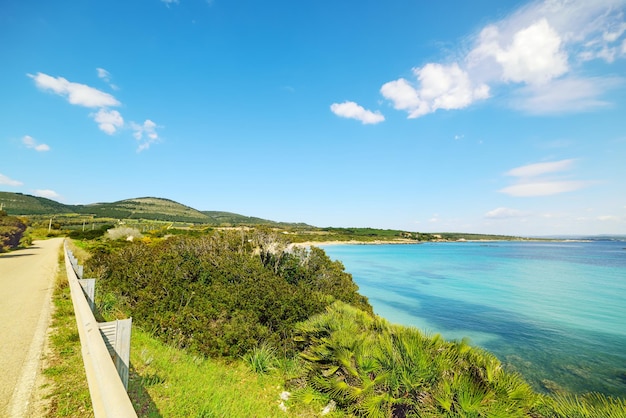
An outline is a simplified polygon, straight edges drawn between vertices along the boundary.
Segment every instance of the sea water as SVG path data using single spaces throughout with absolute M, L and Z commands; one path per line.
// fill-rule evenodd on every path
M 420 245 L 344 245 L 322 246 L 330 257 L 341 261 L 352 275 L 362 294 L 368 297 L 376 313 L 393 323 L 417 327 L 429 334 L 438 333 L 449 339 L 469 338 L 471 343 L 491 351 L 509 368 L 520 373 L 539 391 L 550 392 L 565 390 L 576 393 L 595 392 L 626 397 L 626 242 L 606 241 L 580 242 L 504 242 L 425 243 Z

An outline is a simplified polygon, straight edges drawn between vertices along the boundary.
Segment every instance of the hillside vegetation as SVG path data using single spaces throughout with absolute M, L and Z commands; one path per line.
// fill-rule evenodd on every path
M 208 216 L 213 221 L 209 224 L 218 225 L 247 225 L 251 226 L 258 225 L 262 225 L 282 227 L 295 227 L 310 228 L 309 225 L 302 223 L 289 223 L 272 221 L 256 217 L 252 217 L 236 214 L 236 213 L 220 211 L 202 211 L 202 213 Z
M 16 193 L 0 192 L 0 203 L 9 215 L 20 215 L 28 216 L 33 227 L 43 230 L 56 230 L 55 234 L 67 234 L 73 231 L 96 231 L 102 228 L 121 224 L 136 228 L 143 232 L 167 230 L 167 234 L 179 233 L 176 229 L 201 233 L 208 228 L 248 227 L 266 226 L 287 235 L 291 242 L 357 241 L 362 242 L 403 242 L 477 240 L 515 240 L 520 238 L 515 237 L 460 233 L 422 233 L 388 229 L 315 227 L 302 223 L 290 223 L 274 221 L 222 211 L 201 211 L 168 199 L 152 197 L 133 198 L 110 203 L 97 203 L 85 205 L 66 205 L 44 198 Z M 90 236 L 95 237 L 98 232 L 92 232 Z
M 291 248 L 283 236 L 266 228 L 208 232 L 200 237 L 176 236 L 160 239 L 145 237 L 135 241 L 95 241 L 87 244 L 93 256 L 86 262 L 86 275 L 97 278 L 96 300 L 99 312 L 109 320 L 119 316 L 131 316 L 144 335 L 149 334 L 176 350 L 200 356 L 197 365 L 205 358 L 227 359 L 223 367 L 240 367 L 242 358 L 250 369 L 262 374 L 278 369 L 283 377 L 282 386 L 292 394 L 281 403 L 285 408 L 297 410 L 312 403 L 336 409 L 332 416 L 387 417 L 514 417 L 543 418 L 626 417 L 625 400 L 594 394 L 577 396 L 559 393 L 552 397 L 534 392 L 521 376 L 507 371 L 496 357 L 463 341 L 445 341 L 439 336 L 426 336 L 415 328 L 392 325 L 372 313 L 372 309 L 340 262 L 332 262 L 320 248 Z M 211 387 L 199 390 L 194 380 L 188 390 L 176 387 L 176 392 L 199 397 L 194 401 L 183 395 L 180 401 L 190 415 L 202 413 L 193 405 L 203 405 L 211 395 Z M 150 367 L 149 385 L 158 385 L 159 401 L 170 402 L 170 392 L 159 370 Z M 209 412 L 216 416 L 224 415 L 216 404 Z M 177 365 L 168 363 L 167 375 L 173 375 Z
M 17 193 L 5 192 L 0 191 L 0 206 L 10 215 L 46 215 L 68 213 L 75 213 L 75 208 L 71 206 L 62 204 L 50 199 Z
M 167 199 L 148 197 L 123 200 L 112 203 L 100 203 L 75 207 L 77 213 L 88 214 L 101 217 L 124 219 L 141 219 L 198 223 L 207 223 L 211 220 L 205 214 L 195 209 Z
M 152 197 L 133 198 L 110 203 L 97 203 L 82 205 L 67 205 L 45 198 L 18 193 L 0 192 L 0 205 L 10 215 L 39 215 L 45 217 L 55 216 L 76 221 L 84 219 L 96 220 L 103 219 L 108 221 L 112 219 L 123 220 L 146 220 L 219 226 L 251 225 L 302 226 L 307 225 L 284 223 L 222 211 L 201 211 L 168 199 Z

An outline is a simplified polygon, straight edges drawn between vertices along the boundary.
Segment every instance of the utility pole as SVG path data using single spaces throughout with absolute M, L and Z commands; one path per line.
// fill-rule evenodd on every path
M 52 218 L 50 218 L 48 230 L 48 235 L 51 231 L 51 228 Z

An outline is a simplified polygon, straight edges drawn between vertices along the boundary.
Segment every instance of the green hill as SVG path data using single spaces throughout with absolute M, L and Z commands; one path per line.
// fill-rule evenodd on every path
M 202 211 L 202 213 L 209 217 L 210 221 L 209 223 L 217 225 L 260 225 L 279 226 L 302 227 L 309 227 L 311 226 L 304 223 L 290 223 L 278 222 L 255 217 L 246 216 L 230 212 L 218 211 Z
M 223 211 L 201 211 L 168 199 L 152 197 L 133 198 L 110 203 L 97 203 L 85 205 L 65 205 L 46 198 L 10 192 L 0 192 L 0 204 L 9 215 L 46 216 L 54 215 L 61 224 L 67 226 L 58 219 L 59 215 L 69 215 L 71 225 L 84 223 L 82 218 L 87 217 L 91 218 L 90 223 L 99 218 L 104 222 L 111 222 L 117 219 L 124 220 L 141 220 L 188 223 L 216 226 L 263 225 L 272 227 L 289 229 L 293 233 L 290 237 L 294 242 L 303 241 L 373 241 L 406 239 L 420 241 L 443 240 L 453 241 L 462 240 L 513 240 L 520 239 L 516 237 L 476 234 L 452 233 L 414 233 L 397 230 L 386 230 L 371 228 L 320 228 L 301 223 L 291 223 L 279 222 Z
M 137 219 L 204 224 L 219 226 L 242 225 L 308 226 L 304 224 L 291 224 L 283 223 L 221 211 L 201 211 L 168 199 L 152 197 L 133 198 L 110 203 L 105 202 L 83 205 L 66 205 L 46 198 L 28 195 L 20 193 L 0 192 L 0 205 L 10 215 L 88 215 L 97 218 L 130 219 Z
M 284 225 L 280 223 L 255 217 L 251 217 L 229 212 L 219 211 L 200 211 L 168 199 L 151 197 L 145 197 L 124 200 L 112 203 L 100 203 L 82 206 L 78 207 L 77 212 L 102 217 L 125 219 L 141 219 L 197 223 L 213 225 Z
M 97 217 L 115 218 L 122 219 L 140 219 L 182 222 L 201 223 L 209 223 L 210 219 L 204 214 L 197 210 L 168 199 L 149 197 L 128 199 L 111 203 L 98 203 L 94 204 L 77 206 L 75 210 L 79 213 L 93 215 Z
M 27 195 L 20 193 L 0 192 L 0 206 L 10 215 L 46 215 L 57 214 L 76 213 L 76 208 L 72 206 L 62 204 L 58 202 L 46 198 Z

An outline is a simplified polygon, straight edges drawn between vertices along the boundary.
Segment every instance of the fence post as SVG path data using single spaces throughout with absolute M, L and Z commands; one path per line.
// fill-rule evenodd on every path
M 86 297 L 92 312 L 96 311 L 95 310 L 95 279 L 79 279 L 78 281 L 80 284 Z
M 109 353 L 115 365 L 117 371 L 126 389 L 128 385 L 130 349 L 130 338 L 131 334 L 132 318 L 112 321 L 108 322 L 98 323 L 99 329 Z

